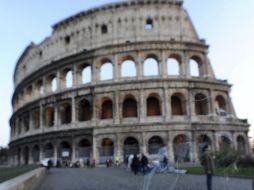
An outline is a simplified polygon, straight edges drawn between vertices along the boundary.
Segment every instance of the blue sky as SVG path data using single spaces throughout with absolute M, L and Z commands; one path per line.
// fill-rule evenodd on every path
M 246 0 L 242 1 L 236 0 L 185 0 L 184 7 L 187 9 L 200 37 L 205 39 L 210 46 L 209 57 L 216 75 L 220 79 L 228 79 L 233 85 L 231 95 L 237 115 L 241 118 L 248 118 L 250 123 L 254 123 L 254 112 L 251 107 L 254 106 L 254 90 L 252 80 L 254 83 L 254 21 L 253 23 L 254 15 L 254 0 Z M 112 2 L 117 2 L 117 0 L 99 0 L 95 1 L 81 0 L 36 0 L 0 0 L 0 21 L 1 25 L 0 36 L 0 68 L 1 72 L 0 79 L 0 99 L 1 103 L 0 116 L 0 145 L 4 146 L 8 144 L 9 138 L 9 126 L 8 121 L 11 115 L 12 110 L 10 101 L 13 90 L 13 80 L 12 82 L 14 68 L 17 60 L 26 47 L 32 41 L 39 44 L 43 39 L 51 34 L 51 26 L 62 19 L 86 9 Z

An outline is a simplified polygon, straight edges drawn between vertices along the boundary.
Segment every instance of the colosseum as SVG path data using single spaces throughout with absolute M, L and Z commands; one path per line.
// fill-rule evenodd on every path
M 10 120 L 11 131 L 10 150 L 11 157 L 10 161 L 11 165 L 32 164 L 46 158 L 74 161 L 87 158 L 95 159 L 97 163 L 104 163 L 106 159 L 119 155 L 123 161 L 129 154 L 142 152 L 150 156 L 154 154 L 162 147 L 167 147 L 169 162 L 177 161 L 195 163 L 199 161 L 199 148 L 202 143 L 210 143 L 212 150 L 217 151 L 229 147 L 237 150 L 243 154 L 249 153 L 248 133 L 249 127 L 248 120 L 237 118 L 230 96 L 231 85 L 225 80 L 217 80 L 207 55 L 209 48 L 204 39 L 200 39 L 185 9 L 181 0 L 129 0 L 105 5 L 81 12 L 53 25 L 53 33 L 39 44 L 32 43 L 26 48 L 16 64 L 14 76 L 15 91 L 12 98 L 13 114 Z

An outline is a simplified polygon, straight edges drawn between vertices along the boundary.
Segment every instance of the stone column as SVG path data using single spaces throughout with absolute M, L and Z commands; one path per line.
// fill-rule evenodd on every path
M 163 105 L 164 109 L 164 114 L 163 112 L 164 117 L 164 121 L 168 121 L 170 119 L 171 113 L 171 108 L 170 104 L 171 104 L 169 100 L 169 98 L 168 89 L 166 85 L 164 87 L 163 93 L 164 99 L 163 97 L 164 101 L 164 107 Z
M 182 75 L 187 78 L 191 77 L 190 76 L 190 69 L 189 60 L 188 56 L 186 52 L 184 52 L 184 56 L 182 58 L 182 62 L 181 67 Z
M 215 116 L 216 116 L 215 107 L 215 97 L 214 92 L 211 88 L 209 91 L 209 96 L 211 97 L 207 98 L 211 101 L 209 101 L 210 103 L 210 115 Z
M 143 131 L 142 136 L 140 147 L 140 152 L 146 154 L 144 155 L 148 155 L 148 148 L 147 150 L 148 146 L 147 148 L 146 136 L 144 132 Z
M 75 127 L 76 119 L 76 110 L 75 101 L 75 97 L 72 97 L 72 122 L 74 127 Z
M 167 78 L 168 73 L 167 70 L 167 58 L 164 51 L 162 51 L 161 54 L 162 60 L 161 58 L 160 67 L 160 74 L 162 77 L 163 78 Z
M 120 123 L 120 119 L 119 106 L 119 93 L 120 92 L 116 91 L 114 93 L 114 101 L 115 103 L 113 109 L 114 113 L 113 111 L 114 115 L 113 113 L 114 122 L 115 124 L 119 124 Z
M 215 151 L 219 151 L 220 149 L 219 143 L 220 139 L 220 135 L 215 132 L 213 133 L 215 141 L 214 142 L 215 147 Z
M 137 64 L 138 68 L 137 66 L 137 73 L 138 75 L 137 74 L 138 79 L 142 79 L 144 74 L 143 73 L 143 65 L 142 58 L 139 52 L 138 54 L 138 58 L 137 62 L 138 60 Z
M 174 155 L 173 144 L 173 140 L 174 136 L 172 132 L 170 131 L 168 131 L 168 141 L 167 145 L 168 151 L 168 156 L 169 162 L 174 162 Z
M 190 90 L 192 89 L 188 89 L 188 96 L 187 103 L 186 108 L 187 106 L 187 114 L 190 118 L 195 115 L 196 115 L 195 112 L 195 100 L 192 93 L 194 93 Z
M 62 80 L 60 71 L 57 71 L 56 76 L 57 86 L 56 84 L 57 88 L 56 91 L 60 91 L 62 87 L 61 83 L 62 81 L 60 80 Z
M 99 161 L 98 154 L 98 149 L 97 144 L 96 137 L 97 136 L 93 135 L 93 147 L 92 154 L 92 158 L 95 159 L 96 163 L 100 162 Z
M 121 160 L 124 161 L 122 148 L 121 147 L 121 137 L 119 133 L 117 133 L 116 136 L 115 149 L 114 153 L 116 154 L 114 155 L 120 155 Z
M 33 119 L 32 115 L 33 116 L 32 112 L 29 112 L 29 132 L 30 134 L 33 133 L 34 129 L 34 125 L 32 124 L 34 124 Z
M 99 81 L 100 77 L 100 69 L 96 62 L 95 60 L 91 66 L 92 74 L 92 84 L 95 84 Z
M 43 145 L 39 145 L 39 160 L 42 160 L 43 158 Z
M 77 87 L 79 85 L 78 76 L 77 69 L 77 65 L 74 64 L 73 68 L 71 69 L 73 69 L 72 74 L 73 83 L 73 87 Z
M 72 163 L 76 161 L 76 149 L 75 142 L 74 138 L 75 140 L 74 136 L 72 139 L 72 156 L 71 161 Z
M 143 89 L 140 89 L 139 94 L 140 98 L 139 96 L 139 105 L 140 103 L 139 108 L 139 117 L 140 123 L 143 123 L 145 119 L 145 109 L 144 94 Z
M 42 131 L 44 131 L 44 127 L 43 120 L 44 119 L 43 116 L 44 115 L 43 112 L 43 106 L 40 102 L 40 111 L 39 109 L 40 114 L 39 112 L 40 118 L 40 119 L 39 123 L 40 121 L 39 125 L 39 129 Z
M 91 104 L 92 108 L 92 117 L 91 122 L 92 120 L 92 126 L 96 126 L 97 120 L 97 118 L 100 118 L 99 114 L 96 112 L 98 112 L 97 105 L 97 99 L 95 93 L 92 92 L 91 95 L 92 93 L 92 100 L 91 102 L 92 106 Z
M 29 152 L 28 155 L 29 153 L 28 158 L 28 163 L 29 165 L 33 164 L 33 148 L 34 147 L 30 146 L 28 152 Z
M 197 136 L 195 132 L 191 132 L 190 147 L 191 145 L 190 150 L 191 153 L 190 158 L 191 162 L 198 162 L 199 158 L 198 160 L 197 143 L 196 139 L 197 141 Z
M 113 65 L 113 73 L 114 71 L 113 75 L 113 79 L 115 82 L 119 81 L 119 79 L 121 71 L 121 67 L 118 62 L 118 58 L 117 55 L 114 55 L 113 60 L 114 60 Z
M 57 143 L 53 143 L 54 155 L 53 153 L 54 160 L 57 160 L 58 158 L 58 147 Z
M 54 127 L 57 128 L 60 123 L 59 122 L 59 121 L 58 114 L 59 116 L 58 109 L 59 111 L 57 103 L 55 101 L 54 106 Z

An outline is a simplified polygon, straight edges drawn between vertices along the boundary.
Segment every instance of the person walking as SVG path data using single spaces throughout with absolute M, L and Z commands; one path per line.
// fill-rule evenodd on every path
M 201 165 L 203 165 L 206 175 L 206 178 L 207 190 L 212 190 L 212 177 L 215 171 L 215 166 L 214 161 L 212 157 L 210 150 L 209 152 L 209 147 L 207 144 L 202 148 Z
M 135 154 L 133 158 L 131 166 L 132 170 L 136 176 L 137 172 L 138 174 L 139 163 L 140 165 L 139 159 L 136 154 Z
M 143 174 L 144 175 L 145 175 L 147 170 L 148 170 L 148 159 L 142 152 L 141 163 L 141 167 Z

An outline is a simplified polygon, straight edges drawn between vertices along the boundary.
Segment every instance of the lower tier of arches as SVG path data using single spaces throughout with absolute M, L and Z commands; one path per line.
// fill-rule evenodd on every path
M 130 154 L 136 154 L 143 153 L 151 157 L 155 156 L 162 148 L 166 150 L 167 155 L 170 162 L 188 162 L 195 163 L 199 162 L 199 154 L 201 149 L 204 144 L 209 144 L 213 151 L 217 151 L 230 148 L 237 150 L 240 154 L 248 154 L 250 150 L 247 134 L 244 132 L 220 131 L 209 130 L 203 131 L 193 130 L 171 131 L 173 130 L 157 131 L 128 131 L 117 129 L 111 131 L 107 131 L 99 129 L 86 129 L 88 130 L 68 131 L 64 131 L 29 137 L 10 143 L 10 159 L 9 161 L 11 165 L 18 165 L 35 164 L 39 163 L 41 159 L 50 158 L 56 160 L 63 160 L 73 162 L 80 160 L 95 159 L 97 164 L 98 163 L 104 164 L 107 159 L 113 159 L 117 156 L 120 156 L 121 160 L 125 161 Z

